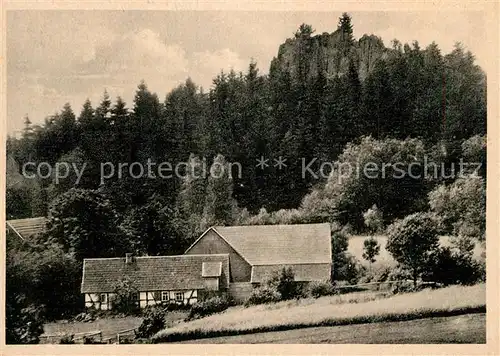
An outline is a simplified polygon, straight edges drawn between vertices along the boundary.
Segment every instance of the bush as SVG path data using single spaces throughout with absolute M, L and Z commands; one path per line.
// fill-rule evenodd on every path
M 83 344 L 104 344 L 104 342 L 96 340 L 94 337 L 90 336 L 84 336 L 83 339 Z
M 410 280 L 412 277 L 411 272 L 406 269 L 405 269 L 400 266 L 398 266 L 393 269 L 392 269 L 387 277 L 387 281 L 403 281 Z
M 148 338 L 150 337 L 159 331 L 165 328 L 165 322 L 166 308 L 159 306 L 149 306 L 143 311 L 144 317 L 142 323 L 138 329 L 137 337 L 142 338 Z
M 308 294 L 314 298 L 318 298 L 322 296 L 327 296 L 335 294 L 335 290 L 332 284 L 328 281 L 314 281 L 309 284 L 308 289 Z
M 434 253 L 430 257 L 427 269 L 422 276 L 422 280 L 440 283 L 446 285 L 458 284 L 469 285 L 485 280 L 485 266 L 477 261 L 469 254 L 465 254 L 447 247 L 441 247 Z
M 385 265 L 379 265 L 367 270 L 366 269 L 365 275 L 358 280 L 358 283 L 383 282 L 387 281 L 394 267 L 392 267 Z
M 392 286 L 391 291 L 391 292 L 395 294 L 400 293 L 406 293 L 415 292 L 419 290 L 419 287 L 414 285 L 414 281 L 399 281 Z
M 232 303 L 230 299 L 226 297 L 216 296 L 200 302 L 198 302 L 192 305 L 189 313 L 188 318 L 190 320 L 207 316 L 212 314 L 221 312 L 227 309 Z
M 73 335 L 65 335 L 59 340 L 59 344 L 75 344 L 74 338 Z
M 42 316 L 43 312 L 43 308 L 32 304 L 25 306 L 25 300 L 21 297 L 13 296 L 7 289 L 6 298 L 6 326 L 5 331 L 6 333 L 6 344 L 35 344 L 39 342 L 39 337 L 43 332 L 43 326 L 44 320 Z
M 361 278 L 366 274 L 366 268 L 361 264 L 357 258 L 349 253 L 345 253 L 343 256 L 339 256 L 339 261 L 335 264 L 338 266 L 338 270 L 334 271 L 335 281 L 342 280 L 347 281 L 351 284 L 357 284 Z
M 127 276 L 115 282 L 113 290 L 114 294 L 113 307 L 113 313 L 121 313 L 127 315 L 134 315 L 140 312 L 139 303 L 137 299 L 139 292 L 132 282 Z
M 275 288 L 268 286 L 263 286 L 258 288 L 254 289 L 249 298 L 245 303 L 246 306 L 253 305 L 278 302 L 282 299 L 281 295 Z
M 301 285 L 294 281 L 295 276 L 292 268 L 288 268 L 284 267 L 281 271 L 277 271 L 266 281 L 266 285 L 275 290 L 280 294 L 282 300 L 287 300 L 295 298 L 299 298 L 303 295 Z

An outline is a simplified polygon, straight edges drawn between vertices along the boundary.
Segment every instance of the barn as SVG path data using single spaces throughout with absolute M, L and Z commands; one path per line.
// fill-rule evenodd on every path
M 229 292 L 235 300 L 242 301 L 246 299 L 254 288 L 264 282 L 272 273 L 285 267 L 291 267 L 294 273 L 296 282 L 306 282 L 330 279 L 331 271 L 331 246 L 330 227 L 328 223 L 321 224 L 271 225 L 216 227 L 210 228 L 188 248 L 185 254 L 228 254 L 230 262 L 230 281 Z
M 83 272 L 81 290 L 84 295 L 85 307 L 103 310 L 113 309 L 114 292 L 118 281 L 127 279 L 137 290 L 137 294 L 134 298 L 141 308 L 152 305 L 173 303 L 187 305 L 195 303 L 209 292 L 227 293 L 229 282 L 229 256 L 225 254 L 199 255 L 151 256 L 135 257 L 129 254 L 123 258 L 101 258 L 85 259 L 83 263 Z

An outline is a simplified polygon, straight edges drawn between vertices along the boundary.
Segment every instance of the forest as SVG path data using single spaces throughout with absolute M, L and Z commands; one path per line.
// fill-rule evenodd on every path
M 132 103 L 126 103 L 119 97 L 113 100 L 105 90 L 99 103 L 68 103 L 56 114 L 45 118 L 44 124 L 35 126 L 27 115 L 21 137 L 7 137 L 7 159 L 6 219 L 48 216 L 47 232 L 36 241 L 21 243 L 8 235 L 7 278 L 8 312 L 28 318 L 34 316 L 25 308 L 33 308 L 50 318 L 58 318 L 76 308 L 82 258 L 123 256 L 127 252 L 143 255 L 180 254 L 209 226 L 219 225 L 329 222 L 340 230 L 358 234 L 369 231 L 362 214 L 375 206 L 381 217 L 381 229 L 411 214 L 430 211 L 440 217 L 440 232 L 477 241 L 485 240 L 486 160 L 486 74 L 475 62 L 474 55 L 458 43 L 450 53 L 443 54 L 435 42 L 422 49 L 417 41 L 407 45 L 393 39 L 391 47 L 382 49 L 375 62 L 366 65 L 367 52 L 361 50 L 363 40 L 382 43 L 380 37 L 370 36 L 355 40 L 350 15 L 344 14 L 334 32 L 335 44 L 325 40 L 332 34 L 315 34 L 312 26 L 303 24 L 287 43 L 293 52 L 281 53 L 271 62 L 268 74 L 261 74 L 256 62 L 250 62 L 246 72 L 219 72 L 208 91 L 201 90 L 191 78 L 165 95 L 151 92 L 143 81 L 139 83 Z M 378 179 L 354 175 L 340 181 L 338 171 L 332 170 L 327 176 L 303 174 L 303 162 L 312 162 L 311 170 L 318 173 L 321 162 L 356 164 L 370 162 L 400 164 L 406 169 L 412 163 L 432 162 L 442 170 L 439 175 Z M 125 175 L 102 180 L 100 168 L 103 163 L 148 162 L 186 162 L 184 174 L 166 179 Z M 45 173 L 43 179 L 33 167 L 44 161 L 51 166 L 64 162 L 85 168 L 80 180 L 73 172 L 61 180 Z M 339 70 L 334 73 L 317 65 L 323 58 L 314 50 L 316 42 L 338 54 Z M 226 167 L 233 161 L 242 166 L 241 176 L 224 173 L 222 178 L 199 176 L 203 166 Z M 335 279 L 341 279 L 346 242 L 333 240 Z M 481 163 L 481 167 L 458 176 L 456 168 L 460 161 Z M 22 176 L 22 167 L 29 162 L 35 163 L 28 173 L 36 178 Z M 272 164 L 280 157 L 286 158 L 286 169 Z M 270 160 L 267 168 L 257 166 L 260 156 Z M 47 311 L 51 298 L 64 301 Z M 28 292 L 34 288 L 41 291 L 35 295 Z

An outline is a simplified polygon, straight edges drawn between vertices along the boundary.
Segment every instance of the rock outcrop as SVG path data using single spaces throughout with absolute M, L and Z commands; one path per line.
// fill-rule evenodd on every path
M 349 41 L 343 32 L 338 30 L 332 33 L 325 33 L 314 36 L 303 36 L 293 39 L 288 39 L 279 47 L 278 56 L 272 59 L 271 66 L 272 70 L 285 70 L 290 72 L 292 78 L 296 80 L 311 80 L 321 72 L 328 78 L 341 76 L 347 73 L 351 61 L 358 70 L 360 80 L 364 80 L 373 68 L 378 60 L 387 56 L 390 50 L 384 46 L 383 41 L 375 35 L 365 35 L 358 40 Z

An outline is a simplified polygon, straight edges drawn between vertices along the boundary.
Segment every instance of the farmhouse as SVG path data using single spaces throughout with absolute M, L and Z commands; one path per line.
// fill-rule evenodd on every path
M 229 284 L 229 256 L 222 254 L 206 255 L 153 256 L 135 257 L 128 255 L 124 258 L 106 258 L 84 259 L 81 291 L 85 299 L 85 306 L 103 310 L 112 309 L 116 284 L 120 280 L 128 280 L 138 293 L 134 298 L 141 307 L 165 303 L 188 304 L 193 304 L 208 291 L 216 291 L 225 292 Z
M 196 240 L 186 251 L 184 255 L 176 256 L 109 258 L 88 259 L 84 260 L 81 292 L 85 295 L 85 306 L 100 309 L 112 309 L 116 281 L 127 277 L 139 292 L 135 298 L 141 307 L 163 303 L 191 304 L 202 299 L 209 292 L 227 293 L 237 302 L 242 302 L 249 297 L 253 289 L 261 284 L 274 272 L 286 267 L 292 268 L 297 282 L 329 280 L 331 272 L 331 241 L 329 224 L 239 226 L 229 227 L 211 227 Z

